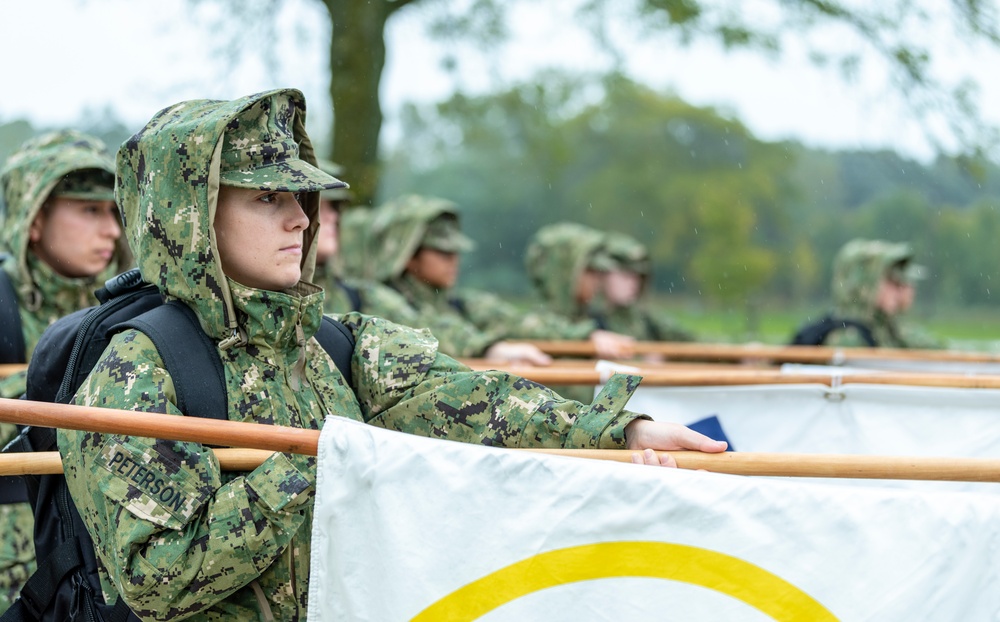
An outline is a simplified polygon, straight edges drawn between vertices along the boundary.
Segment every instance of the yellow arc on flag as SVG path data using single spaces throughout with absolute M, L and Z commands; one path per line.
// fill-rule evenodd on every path
M 646 541 L 619 541 L 576 546 L 542 553 L 500 569 L 459 589 L 431 605 L 413 618 L 413 622 L 445 621 L 453 622 L 474 620 L 507 603 L 543 589 L 580 581 L 624 577 L 639 577 L 671 580 L 693 584 L 723 593 L 757 609 L 779 622 L 805 620 L 816 622 L 836 621 L 836 617 L 812 597 L 785 580 L 755 565 L 735 557 L 702 548 L 670 543 Z

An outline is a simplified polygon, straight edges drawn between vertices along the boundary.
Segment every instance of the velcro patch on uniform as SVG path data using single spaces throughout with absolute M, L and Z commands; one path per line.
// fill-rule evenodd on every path
M 207 494 L 196 485 L 196 478 L 183 469 L 163 462 L 163 457 L 156 450 L 149 448 L 143 451 L 128 445 L 112 437 L 103 446 L 96 462 L 114 476 L 102 489 L 107 495 L 123 505 L 128 511 L 141 518 L 159 524 L 175 528 L 187 523 L 205 501 Z

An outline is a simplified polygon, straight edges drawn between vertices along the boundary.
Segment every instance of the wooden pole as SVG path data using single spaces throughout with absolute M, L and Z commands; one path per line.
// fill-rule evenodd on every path
M 91 431 L 103 433 L 195 442 L 203 444 L 315 455 L 318 448 L 319 430 L 228 421 L 222 421 L 193 417 L 183 417 L 160 414 L 0 398 L 0 421 L 17 424 Z
M 39 475 L 62 474 L 63 470 L 59 452 L 51 452 L 19 453 L 0 454 L 0 475 Z M 216 448 L 212 450 L 216 455 L 223 471 L 251 471 L 265 461 L 274 452 L 265 450 L 238 448 Z
M 790 454 L 735 452 L 711 454 L 689 451 L 656 452 L 672 455 L 680 468 L 750 476 L 916 480 L 979 482 L 1000 482 L 1000 459 L 919 457 L 869 456 L 833 454 Z M 0 475 L 53 474 L 63 473 L 58 452 L 40 452 L 33 454 L 0 454 Z M 271 455 L 272 451 L 245 449 L 218 449 L 213 449 L 224 471 L 251 471 Z M 633 452 L 628 450 L 526 449 L 524 451 L 568 457 L 630 462 Z
M 726 344 L 655 342 L 636 342 L 634 348 L 636 355 L 655 354 L 678 360 L 720 360 L 739 361 L 751 359 L 765 359 L 778 362 L 819 363 L 840 363 L 845 360 L 894 360 L 915 361 L 1000 363 L 1000 354 L 939 350 L 896 349 L 890 348 L 842 348 L 823 346 L 780 346 L 757 344 Z M 552 356 L 572 356 L 593 358 L 597 355 L 593 345 L 590 341 L 572 341 L 539 340 L 530 342 Z
M 676 459 L 679 468 L 743 475 L 797 477 L 950 481 L 979 482 L 1000 482 L 1000 459 L 972 458 L 872 456 L 861 455 L 733 452 L 712 454 L 690 451 L 666 451 Z M 570 456 L 630 462 L 632 452 L 627 450 L 565 450 L 527 449 L 533 451 Z
M 16 373 L 23 371 L 27 369 L 27 364 L 0 364 L 0 378 L 5 378 Z
M 778 370 L 761 370 L 733 368 L 721 368 L 712 370 L 675 368 L 669 369 L 655 367 L 649 368 L 639 366 L 635 373 L 643 377 L 642 387 L 725 386 L 805 384 L 821 384 L 829 386 L 835 384 L 866 384 L 958 388 L 1000 389 L 1000 375 L 977 375 L 913 372 L 867 372 L 843 374 L 829 373 L 784 373 Z M 473 370 L 501 369 L 547 386 L 560 385 L 577 385 L 594 386 L 606 382 L 609 374 L 593 369 L 575 365 L 563 367 L 561 363 L 547 367 L 541 367 L 473 362 Z

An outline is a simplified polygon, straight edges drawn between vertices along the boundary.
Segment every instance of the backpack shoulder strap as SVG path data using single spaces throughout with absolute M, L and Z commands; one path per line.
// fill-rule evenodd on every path
M 0 363 L 26 363 L 26 349 L 16 293 L 8 274 L 0 267 Z M 6 258 L 10 255 L 0 255 L 0 266 Z
M 216 345 L 203 330 L 193 310 L 180 301 L 171 301 L 146 312 L 130 321 L 119 324 L 117 328 L 133 328 L 142 332 L 153 342 L 173 380 L 179 408 L 187 416 L 224 420 L 228 419 L 228 402 L 225 384 L 225 375 Z M 353 336 L 346 326 L 330 317 L 325 316 L 315 337 L 331 357 L 349 386 L 353 386 L 351 363 L 355 342 Z
M 466 304 L 464 299 L 457 297 L 452 297 L 448 299 L 448 304 L 454 309 L 463 317 L 467 317 L 468 312 Z
M 170 301 L 147 311 L 131 320 L 117 325 L 115 329 L 133 328 L 142 332 L 153 342 L 172 378 L 178 402 L 177 406 L 187 416 L 224 420 L 228 419 L 228 404 L 223 366 L 216 345 L 203 330 L 194 312 L 185 304 L 179 301 Z
M 332 359 L 349 386 L 354 388 L 351 368 L 351 360 L 355 346 L 355 340 L 352 334 L 344 324 L 328 316 L 324 316 L 316 335 L 317 340 Z
M 337 278 L 336 283 L 348 298 L 351 304 L 351 311 L 360 312 L 362 308 L 362 302 L 360 292 L 358 288 L 349 285 L 342 280 L 338 279 Z
M 800 328 L 793 338 L 792 345 L 824 345 L 830 333 L 836 330 L 851 327 L 856 329 L 861 337 L 869 347 L 877 347 L 877 343 L 870 328 L 865 324 L 857 320 L 844 318 L 837 318 L 827 315 L 817 321 Z
M 852 320 L 844 320 L 843 323 L 854 327 L 869 347 L 878 347 L 878 344 L 869 326 L 860 322 Z

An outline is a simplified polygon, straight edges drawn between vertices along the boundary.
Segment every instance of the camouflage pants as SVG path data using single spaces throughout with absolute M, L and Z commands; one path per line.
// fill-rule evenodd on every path
M 16 598 L 23 584 L 35 569 L 33 538 L 33 515 L 30 505 L 26 503 L 0 505 L 0 613 L 4 612 Z

